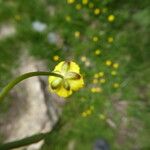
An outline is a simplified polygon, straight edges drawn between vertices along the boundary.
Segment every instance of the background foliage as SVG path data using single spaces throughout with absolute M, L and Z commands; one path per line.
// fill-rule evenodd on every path
M 121 0 L 92 0 L 86 4 L 86 1 L 77 0 L 70 4 L 63 0 L 29 0 L 31 1 L 23 0 L 12 1 L 10 0 L 0 0 L 0 26 L 4 23 L 9 23 L 15 25 L 17 32 L 15 36 L 0 40 L 0 89 L 12 79 L 11 71 L 18 66 L 17 61 L 23 48 L 28 50 L 30 54 L 47 62 L 48 68 L 52 69 L 59 61 L 66 60 L 73 60 L 80 64 L 82 72 L 84 76 L 86 84 L 85 88 L 75 94 L 67 100 L 68 102 L 64 109 L 62 118 L 66 123 L 62 129 L 47 139 L 45 144 L 42 149 L 47 150 L 50 148 L 54 150 L 63 149 L 67 149 L 68 143 L 74 140 L 76 144 L 75 149 L 84 150 L 90 150 L 95 139 L 101 138 L 106 139 L 114 150 L 133 149 L 149 149 L 150 127 L 150 95 L 148 92 L 150 87 L 149 82 L 150 80 L 149 75 L 150 71 L 149 66 L 149 37 L 150 23 L 149 15 L 150 11 L 149 6 L 149 0 L 142 1 L 138 0 L 127 1 Z M 1 102 L 0 111 L 2 116 L 10 107 L 9 96 L 5 101 Z M 116 109 L 116 105 L 121 102 L 127 103 L 126 116 L 122 116 L 121 111 Z M 40 32 L 33 28 L 33 24 L 36 20 L 46 25 L 46 29 Z M 120 128 L 122 117 L 128 118 L 128 127 L 125 129 Z M 123 143 L 120 143 L 118 139 L 123 136 Z M 125 134 L 120 135 L 120 130 L 124 130 Z M 115 18 L 109 21 L 110 14 Z

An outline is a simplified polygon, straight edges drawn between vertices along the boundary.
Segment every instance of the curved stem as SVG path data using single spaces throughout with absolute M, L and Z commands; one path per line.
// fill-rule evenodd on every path
M 31 77 L 36 76 L 54 76 L 58 77 L 63 78 L 60 74 L 58 74 L 50 72 L 30 72 L 25 74 L 24 74 L 20 76 L 13 80 L 4 87 L 0 93 L 0 100 L 2 100 L 14 86 L 23 80 L 24 80 Z
M 53 130 L 52 128 L 52 131 L 51 131 L 44 133 L 35 134 L 29 137 L 24 138 L 19 140 L 6 143 L 2 144 L 0 144 L 0 150 L 8 150 L 21 147 L 27 146 L 38 142 L 42 140 L 44 140 L 50 136 L 50 137 L 54 135 L 52 134 L 56 133 L 54 132 L 61 129 L 59 128 L 62 128 L 64 124 L 60 119 L 55 126 L 54 124 Z

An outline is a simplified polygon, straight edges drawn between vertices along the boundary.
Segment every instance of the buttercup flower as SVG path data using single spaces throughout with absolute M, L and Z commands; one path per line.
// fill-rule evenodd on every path
M 82 5 L 80 4 L 78 4 L 74 7 L 78 10 L 80 10 L 82 7 Z
M 111 70 L 111 75 L 113 76 L 117 75 L 117 73 L 114 69 L 112 72 Z
M 75 31 L 74 36 L 77 38 L 81 37 L 80 36 L 80 32 L 79 31 Z
M 114 83 L 113 86 L 115 88 L 119 88 L 120 85 L 118 83 Z
M 103 77 L 104 76 L 104 72 L 99 72 L 99 77 Z
M 93 42 L 98 42 L 99 38 L 96 36 L 93 37 Z
M 111 66 L 112 62 L 111 60 L 108 60 L 104 63 L 108 66 Z
M 57 55 L 53 56 L 53 60 L 56 61 L 60 60 L 59 59 L 59 57 L 60 56 Z
M 119 66 L 119 64 L 118 63 L 114 63 L 113 66 L 113 68 L 117 69 Z
M 102 52 L 98 49 L 95 50 L 95 55 L 100 55 L 101 53 Z
M 88 0 L 82 0 L 82 4 L 84 5 L 88 4 Z
M 109 42 L 107 43 L 112 43 L 114 41 L 113 37 L 108 37 L 107 41 Z
M 73 19 L 68 15 L 65 17 L 65 19 L 68 23 L 69 22 Z
M 86 56 L 82 56 L 81 59 L 82 62 L 85 62 L 87 60 Z
M 72 4 L 76 1 L 74 0 L 67 0 L 68 5 L 69 4 Z
M 108 18 L 107 18 L 109 22 L 113 22 L 115 20 L 115 16 L 113 15 L 109 15 Z
M 71 62 L 62 61 L 55 67 L 53 72 L 58 74 L 62 75 L 62 78 L 57 77 L 53 76 L 49 76 L 49 83 L 50 91 L 54 93 L 55 93 L 61 97 L 66 97 L 70 96 L 73 92 L 78 90 L 84 86 L 84 83 L 82 75 L 80 73 L 80 69 L 78 65 L 74 62 L 71 61 Z
M 102 84 L 106 82 L 106 81 L 103 77 L 101 80 L 100 78 L 100 83 L 102 83 Z
M 97 7 L 94 11 L 95 16 L 96 15 L 99 15 L 100 13 L 100 9 L 98 8 Z

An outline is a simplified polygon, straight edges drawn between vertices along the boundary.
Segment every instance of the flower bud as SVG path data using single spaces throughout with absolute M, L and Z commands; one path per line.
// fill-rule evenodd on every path
M 54 80 L 51 84 L 52 89 L 56 89 L 61 85 L 62 79 L 60 78 L 56 78 L 58 79 Z

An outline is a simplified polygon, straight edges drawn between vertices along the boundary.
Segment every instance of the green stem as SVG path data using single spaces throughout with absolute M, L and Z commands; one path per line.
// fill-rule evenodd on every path
M 42 140 L 45 140 L 47 137 L 52 136 L 53 132 L 54 134 L 56 130 L 57 131 L 62 127 L 64 123 L 60 122 L 62 121 L 60 119 L 57 124 L 54 126 L 52 131 L 44 133 L 36 134 L 29 137 L 27 137 L 23 139 L 11 142 L 6 143 L 4 144 L 0 144 L 0 150 L 10 150 L 16 148 L 22 147 L 24 146 L 28 146 L 28 145 L 36 143 Z
M 31 77 L 36 76 L 54 76 L 62 78 L 64 78 L 60 75 L 55 73 L 49 72 L 30 72 L 25 74 L 24 74 L 20 76 L 13 80 L 4 87 L 0 93 L 0 101 L 3 99 L 14 86 L 23 80 L 24 80 Z
M 0 145 L 0 150 L 10 150 L 11 149 L 25 146 L 36 143 L 46 138 L 46 137 L 49 133 L 50 132 L 46 133 L 42 133 L 34 135 L 30 137 L 25 138 L 17 141 L 10 142 Z

